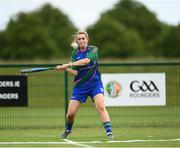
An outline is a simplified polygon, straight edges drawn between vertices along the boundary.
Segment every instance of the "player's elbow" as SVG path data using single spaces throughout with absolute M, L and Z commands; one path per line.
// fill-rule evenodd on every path
M 77 76 L 78 75 L 78 71 L 74 71 L 74 73 L 73 74 Z
M 76 70 L 71 70 L 70 73 L 76 76 L 78 75 L 78 71 Z

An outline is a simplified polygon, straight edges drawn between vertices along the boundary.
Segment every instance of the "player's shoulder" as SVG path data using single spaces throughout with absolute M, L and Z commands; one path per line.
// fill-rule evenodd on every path
M 88 45 L 90 50 L 94 51 L 98 51 L 98 47 L 93 45 Z

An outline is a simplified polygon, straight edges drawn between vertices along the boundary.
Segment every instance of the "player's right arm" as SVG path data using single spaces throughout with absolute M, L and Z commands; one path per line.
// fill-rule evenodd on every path
M 56 69 L 60 71 L 66 70 L 67 72 L 74 75 L 78 75 L 78 70 L 77 66 L 75 66 L 71 65 L 71 63 L 76 61 L 75 55 L 76 51 L 75 49 L 72 53 L 71 58 L 71 62 L 67 64 L 59 65 L 61 66 L 56 66 Z
M 56 66 L 56 68 L 55 69 L 59 71 L 64 71 L 65 70 L 69 73 L 75 75 L 79 74 L 78 73 L 78 71 L 76 70 L 74 70 L 70 68 L 68 68 L 69 66 L 69 64 L 65 64 L 61 65 Z
M 74 70 L 70 68 L 66 68 L 65 70 L 69 73 L 74 75 L 78 75 L 78 71 L 76 70 Z
M 75 49 L 72 53 L 71 58 L 71 62 L 68 64 L 66 65 L 68 65 L 66 69 L 66 71 L 74 75 L 78 75 L 78 68 L 75 66 L 71 66 L 73 65 L 69 64 L 76 61 L 75 55 L 76 51 Z M 69 67 L 71 68 L 68 68 Z

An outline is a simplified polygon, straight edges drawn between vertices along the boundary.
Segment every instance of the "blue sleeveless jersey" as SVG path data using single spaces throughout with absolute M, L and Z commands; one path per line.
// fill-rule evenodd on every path
M 91 83 L 96 82 L 101 80 L 99 71 L 98 70 L 98 48 L 96 46 L 88 45 L 86 49 L 87 50 L 82 51 L 79 49 L 77 49 L 72 52 L 71 61 L 72 62 L 74 62 L 85 58 L 89 58 L 90 59 L 90 63 L 88 65 L 80 66 L 72 66 L 71 68 L 78 71 L 78 75 L 75 77 L 74 82 L 74 86 L 88 85 L 88 83 Z

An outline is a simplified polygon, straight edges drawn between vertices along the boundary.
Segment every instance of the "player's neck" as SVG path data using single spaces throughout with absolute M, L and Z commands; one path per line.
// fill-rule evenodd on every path
M 87 46 L 86 46 L 83 48 L 84 47 L 80 48 L 81 53 L 82 52 L 83 52 L 87 50 Z

